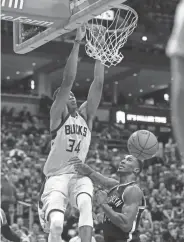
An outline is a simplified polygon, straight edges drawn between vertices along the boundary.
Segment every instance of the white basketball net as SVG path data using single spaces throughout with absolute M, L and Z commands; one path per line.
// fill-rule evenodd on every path
M 87 30 L 86 37 L 86 42 L 87 42 L 85 46 L 86 52 L 92 58 L 100 60 L 102 64 L 108 67 L 114 65 L 114 66 L 121 62 L 124 57 L 120 52 L 120 48 L 122 48 L 126 42 L 128 38 L 133 32 L 137 25 L 138 16 L 134 9 L 133 9 L 123 4 L 117 7 L 113 21 L 105 20 L 100 20 L 96 18 L 89 21 L 86 26 Z

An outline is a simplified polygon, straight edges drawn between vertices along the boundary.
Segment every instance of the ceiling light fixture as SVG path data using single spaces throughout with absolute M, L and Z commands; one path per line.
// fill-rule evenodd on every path
M 137 76 L 137 73 L 134 73 L 133 75 L 134 77 Z
M 140 89 L 140 92 L 143 92 L 143 89 Z
M 20 71 L 16 71 L 16 74 L 19 75 L 20 73 Z
M 36 63 L 32 63 L 32 66 L 36 66 Z
M 7 76 L 6 79 L 9 80 L 10 78 L 10 76 Z
M 151 85 L 151 88 L 154 88 L 155 86 L 156 85 Z
M 147 41 L 148 37 L 147 39 L 147 36 L 142 36 L 142 41 Z
M 130 93 L 127 95 L 130 97 L 133 95 Z
M 34 90 L 35 88 L 35 81 L 33 80 L 31 80 L 31 89 Z
M 164 94 L 164 99 L 165 101 L 169 101 L 169 94 L 165 93 L 167 94 Z

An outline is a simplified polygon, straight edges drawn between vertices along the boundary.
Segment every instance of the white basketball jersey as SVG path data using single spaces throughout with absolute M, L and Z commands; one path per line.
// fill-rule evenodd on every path
M 78 112 L 75 118 L 68 114 L 65 120 L 63 124 L 59 125 L 58 129 L 57 129 L 51 133 L 55 136 L 52 141 L 51 148 L 49 155 L 45 164 L 43 172 L 46 176 L 50 176 L 69 173 L 75 173 L 73 166 L 74 165 L 70 165 L 70 159 L 74 157 L 78 157 L 82 162 L 85 162 L 91 140 L 91 132 L 88 127 L 86 122 Z
M 167 47 L 166 52 L 167 50 L 167 55 L 171 57 L 177 55 L 175 56 L 179 56 L 184 57 L 184 0 L 182 0 L 178 5 L 176 11 L 174 25 L 172 33 L 169 41 Z

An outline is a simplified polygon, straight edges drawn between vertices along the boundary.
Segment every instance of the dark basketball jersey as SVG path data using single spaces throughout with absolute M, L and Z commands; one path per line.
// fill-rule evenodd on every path
M 6 224 L 7 224 L 6 216 L 3 210 L 0 208 L 0 227 Z
M 141 215 L 145 208 L 146 202 L 144 196 L 142 199 L 142 204 L 139 208 L 138 212 L 132 227 L 131 231 L 127 232 L 122 231 L 121 229 L 112 223 L 110 219 L 105 216 L 104 215 L 103 228 L 104 237 L 106 241 L 127 241 L 139 240 L 139 236 L 138 227 Z M 108 204 L 115 212 L 120 213 L 122 212 L 122 208 L 124 204 L 123 197 L 124 192 L 127 187 L 130 186 L 135 185 L 139 186 L 134 182 L 130 183 L 116 186 L 111 189 L 108 194 Z

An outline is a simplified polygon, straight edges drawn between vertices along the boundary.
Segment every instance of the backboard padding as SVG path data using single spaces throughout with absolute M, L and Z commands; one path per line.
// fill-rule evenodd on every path
M 18 21 L 14 21 L 13 23 L 14 45 L 14 51 L 19 54 L 24 54 L 29 52 L 35 49 L 56 38 L 77 28 L 84 23 L 104 12 L 126 1 L 127 0 L 98 0 L 89 6 L 74 14 L 68 19 L 60 19 L 60 24 L 55 24 L 50 27 L 44 31 L 29 39 L 22 43 L 18 43 L 21 25 Z

